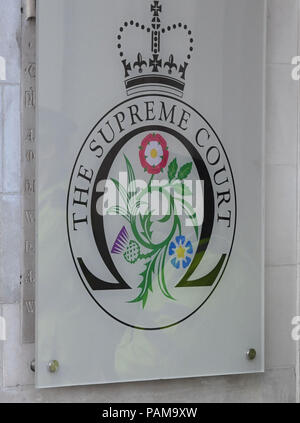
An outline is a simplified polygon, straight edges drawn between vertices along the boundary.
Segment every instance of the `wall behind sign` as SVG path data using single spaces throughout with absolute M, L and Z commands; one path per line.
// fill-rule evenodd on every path
M 267 90 L 266 220 L 266 374 L 173 381 L 165 381 L 107 386 L 55 389 L 38 391 L 33 388 L 34 378 L 29 366 L 34 356 L 34 345 L 21 343 L 21 317 L 20 306 L 21 298 L 20 275 L 24 276 L 21 264 L 24 246 L 21 212 L 21 201 L 24 190 L 24 182 L 21 178 L 21 142 L 25 142 L 20 135 L 20 81 L 21 75 L 20 56 L 21 22 L 27 34 L 34 35 L 34 22 L 25 23 L 21 13 L 21 0 L 0 0 L 0 113 L 0 316 L 6 319 L 6 341 L 0 341 L 0 402 L 56 401 L 135 402 L 155 401 L 248 402 L 294 402 L 300 390 L 299 367 L 299 349 L 291 337 L 293 316 L 299 315 L 299 257 L 297 250 L 299 221 L 298 214 L 299 193 L 298 188 L 299 160 L 298 118 L 299 84 L 291 79 L 292 57 L 300 55 L 299 28 L 300 0 L 268 0 Z M 26 39 L 22 41 L 26 49 L 31 48 Z

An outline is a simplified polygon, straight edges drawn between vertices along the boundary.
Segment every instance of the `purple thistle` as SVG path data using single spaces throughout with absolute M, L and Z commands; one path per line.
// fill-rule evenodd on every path
M 126 246 L 128 242 L 128 233 L 125 227 L 126 226 L 123 226 L 116 239 L 113 245 L 111 252 L 113 254 L 120 254 L 124 251 Z

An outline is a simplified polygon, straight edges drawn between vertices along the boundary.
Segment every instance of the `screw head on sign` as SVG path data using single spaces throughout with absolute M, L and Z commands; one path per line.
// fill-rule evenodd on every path
M 59 367 L 59 362 L 56 360 L 53 360 L 49 361 L 48 365 L 48 369 L 50 373 L 56 373 L 58 371 Z
M 246 354 L 247 358 L 247 359 L 251 361 L 255 359 L 257 354 L 255 349 L 253 348 L 252 348 L 248 350 Z

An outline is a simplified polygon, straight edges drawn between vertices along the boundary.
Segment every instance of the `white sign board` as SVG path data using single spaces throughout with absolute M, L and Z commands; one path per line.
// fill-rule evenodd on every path
M 263 178 L 265 2 L 261 0 L 112 0 L 44 0 L 38 2 L 38 224 L 37 247 L 38 276 L 37 305 L 37 387 L 44 387 L 257 372 L 264 369 L 263 314 Z M 48 362 L 57 360 L 59 368 L 53 365 L 49 372 Z M 256 352 L 250 361 L 247 352 L 252 349 Z

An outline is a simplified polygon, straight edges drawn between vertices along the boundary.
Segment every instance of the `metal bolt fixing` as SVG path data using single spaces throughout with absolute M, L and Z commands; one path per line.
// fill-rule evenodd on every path
M 49 361 L 48 365 L 48 369 L 50 373 L 56 373 L 58 371 L 59 367 L 59 362 L 56 360 L 53 360 Z
M 247 358 L 247 359 L 251 361 L 255 359 L 257 354 L 255 349 L 253 348 L 252 348 L 248 350 L 246 354 Z

